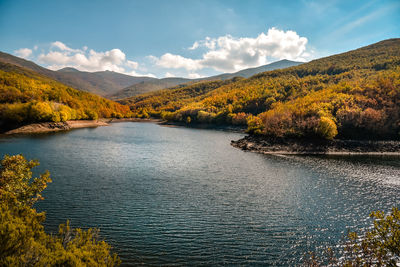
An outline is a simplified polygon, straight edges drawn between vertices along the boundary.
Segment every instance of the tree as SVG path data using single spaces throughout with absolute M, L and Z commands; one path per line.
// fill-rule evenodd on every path
M 338 134 L 337 127 L 334 121 L 331 119 L 327 117 L 321 117 L 317 127 L 316 132 L 319 136 L 329 140 L 331 140 Z
M 330 248 L 328 250 L 329 259 L 323 260 L 319 257 L 312 255 L 305 263 L 306 266 L 326 266 L 324 265 L 334 266 L 397 266 L 400 261 L 400 210 L 394 207 L 388 215 L 381 211 L 371 212 L 370 217 L 374 219 L 372 229 L 360 236 L 355 232 L 350 232 L 347 236 L 343 250 L 337 253 L 339 257 L 335 258 L 333 254 L 334 249 Z
M 39 213 L 32 207 L 34 203 L 43 198 L 41 193 L 51 181 L 49 172 L 45 172 L 38 177 L 32 179 L 32 168 L 40 164 L 36 161 L 28 161 L 21 155 L 7 156 L 1 161 L 0 172 L 0 266 L 115 266 L 120 264 L 120 260 L 117 255 L 110 252 L 111 247 L 106 242 L 99 240 L 98 229 L 90 229 L 86 231 L 79 229 L 71 229 L 68 222 L 64 225 L 60 225 L 58 235 L 47 235 L 42 224 L 46 218 L 44 212 Z

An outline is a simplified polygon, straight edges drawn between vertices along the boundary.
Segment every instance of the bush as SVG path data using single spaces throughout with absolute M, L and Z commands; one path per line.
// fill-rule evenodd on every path
M 334 121 L 331 119 L 327 117 L 321 117 L 319 121 L 318 126 L 316 130 L 317 135 L 325 139 L 331 140 L 338 134 L 337 127 Z
M 30 104 L 24 103 L 16 103 L 14 104 L 8 104 L 4 105 L 2 109 L 2 113 L 0 115 L 3 120 L 17 122 L 19 123 L 29 121 L 30 117 Z
M 42 121 L 46 122 L 47 121 L 51 121 L 53 116 L 53 110 L 49 103 L 47 102 L 39 102 L 35 104 L 34 104 L 31 106 L 30 115 L 33 121 Z
M 98 119 L 98 115 L 95 111 L 91 110 L 87 110 L 85 111 L 86 117 L 87 119 L 92 120 L 96 120 Z
M 304 264 L 306 266 L 397 266 L 400 261 L 400 209 L 393 207 L 391 213 L 387 214 L 381 211 L 371 212 L 370 217 L 374 219 L 372 229 L 360 236 L 356 232 L 351 232 L 347 235 L 343 250 L 335 253 L 335 248 L 328 248 L 328 257 L 318 257 L 311 253 L 311 257 L 306 260 Z M 343 247 L 343 246 L 335 246 L 338 247 Z
M 262 120 L 258 117 L 251 115 L 247 117 L 247 126 L 248 124 L 247 132 L 257 134 L 261 134 L 263 130 L 264 127 L 263 126 Z
M 90 229 L 86 231 L 79 229 L 71 229 L 68 222 L 64 225 L 60 225 L 58 235 L 49 235 L 45 233 L 43 225 L 45 218 L 45 212 L 39 213 L 32 207 L 34 203 L 43 198 L 41 193 L 51 181 L 49 171 L 37 177 L 32 179 L 32 168 L 40 164 L 36 161 L 27 161 L 22 155 L 10 156 L 6 155 L 0 164 L 0 266 L 113 266 L 121 264 L 117 255 L 110 252 L 111 247 L 106 242 L 99 240 L 97 229 Z
M 243 112 L 239 112 L 241 113 L 234 114 L 232 118 L 232 124 L 235 125 L 245 125 L 247 124 L 247 120 L 248 114 L 247 114 Z

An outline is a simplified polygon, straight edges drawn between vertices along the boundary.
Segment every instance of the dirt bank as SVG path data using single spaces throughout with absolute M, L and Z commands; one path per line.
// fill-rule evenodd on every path
M 27 125 L 22 126 L 12 130 L 5 132 L 6 135 L 19 134 L 44 133 L 49 132 L 65 131 L 73 129 L 82 128 L 93 127 L 104 126 L 108 126 L 108 120 L 71 120 L 73 121 L 59 122 L 51 122 L 35 123 Z
M 360 154 L 373 155 L 400 155 L 400 141 L 381 141 L 359 140 L 321 140 L 299 139 L 289 139 L 269 138 L 262 136 L 256 136 L 250 135 L 236 141 L 231 141 L 231 145 L 243 150 L 265 154 L 283 154 L 287 155 L 300 154 L 319 155 L 317 154 L 338 155 L 356 155 Z

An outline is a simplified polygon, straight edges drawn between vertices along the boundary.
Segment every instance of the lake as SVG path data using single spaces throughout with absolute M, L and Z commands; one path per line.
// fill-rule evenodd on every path
M 37 209 L 47 213 L 46 228 L 49 232 L 56 231 L 58 225 L 70 219 L 72 227 L 97 227 L 101 229 L 101 236 L 110 243 L 126 265 L 144 264 L 151 265 L 269 265 L 285 266 L 297 264 L 306 252 L 321 249 L 328 244 L 337 244 L 348 229 L 356 230 L 370 225 L 369 213 L 377 209 L 387 211 L 400 204 L 400 157 L 343 156 L 339 157 L 273 156 L 244 152 L 230 146 L 230 141 L 244 137 L 241 133 L 174 127 L 164 127 L 150 123 L 128 123 L 114 123 L 108 127 L 74 130 L 69 132 L 8 138 L 0 138 L 0 155 L 22 153 L 29 159 L 36 158 L 42 163 L 35 173 L 41 172 L 46 169 L 51 172 L 53 181 L 44 192 L 45 199 L 37 205 Z

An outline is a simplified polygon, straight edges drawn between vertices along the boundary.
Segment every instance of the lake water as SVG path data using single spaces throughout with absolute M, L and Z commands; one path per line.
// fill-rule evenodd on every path
M 73 227 L 99 227 L 103 238 L 110 242 L 125 264 L 176 265 L 296 265 L 305 253 L 340 241 L 347 229 L 355 230 L 370 225 L 369 212 L 377 209 L 387 211 L 400 204 L 400 161 L 398 157 L 331 157 L 269 156 L 241 151 L 230 146 L 230 140 L 239 139 L 244 134 L 212 130 L 164 127 L 149 123 L 116 123 L 109 127 L 77 130 L 61 133 L 0 139 L 0 155 L 22 153 L 28 158 L 38 159 L 41 163 L 36 173 L 47 169 L 52 173 L 53 182 L 45 191 L 45 200 L 38 204 L 37 209 L 47 211 L 46 230 L 56 231 L 57 225 L 70 219 Z

